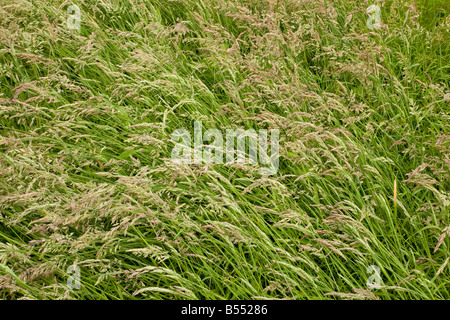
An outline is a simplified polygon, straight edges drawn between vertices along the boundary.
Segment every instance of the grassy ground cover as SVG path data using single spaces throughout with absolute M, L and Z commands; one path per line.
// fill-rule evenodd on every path
M 448 1 L 401 1 L 219 0 L 46 1 L 40 0 L 1 0 L 0 13 L 0 299 L 450 299 L 450 230 L 449 205 L 450 5 Z M 194 121 L 202 121 L 204 129 L 279 129 L 279 169 L 276 175 L 262 176 L 256 164 L 174 164 L 171 160 L 173 130 L 184 128 L 192 132 Z M 378 29 L 368 29 L 366 9 L 372 4 L 380 5 L 382 26 Z M 67 29 L 68 7 L 75 3 L 81 11 L 80 31 Z M 68 267 L 76 264 L 81 270 L 81 289 L 67 289 Z M 382 283 L 376 288 L 367 288 L 369 266 L 378 266 Z

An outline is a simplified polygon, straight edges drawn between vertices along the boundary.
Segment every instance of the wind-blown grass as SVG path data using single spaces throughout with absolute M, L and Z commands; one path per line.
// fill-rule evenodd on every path
M 7 299 L 450 299 L 449 141 L 450 21 L 447 2 L 380 1 L 383 28 L 371 30 L 366 27 L 368 1 L 247 0 L 113 1 L 75 1 L 82 11 L 80 32 L 66 28 L 68 1 L 8 0 L 1 3 L 0 36 L 0 298 Z M 201 120 L 205 129 L 280 129 L 280 168 L 275 176 L 261 176 L 256 165 L 177 165 L 171 162 L 171 132 L 182 127 L 191 131 L 194 121 Z M 71 291 L 66 287 L 67 268 L 75 263 L 81 268 L 81 289 Z M 382 287 L 368 290 L 366 269 L 373 264 L 380 267 Z M 431 2 L 436 9 L 439 15 L 430 15 Z

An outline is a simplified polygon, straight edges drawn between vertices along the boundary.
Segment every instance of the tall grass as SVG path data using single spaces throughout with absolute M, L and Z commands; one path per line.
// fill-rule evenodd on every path
M 366 27 L 368 1 L 232 0 L 193 0 L 73 1 L 81 10 L 81 31 L 66 28 L 68 1 L 7 0 L 1 2 L 0 18 L 0 297 L 4 299 L 438 299 L 450 299 L 449 138 L 450 24 L 447 1 L 431 2 L 444 13 L 431 18 L 429 2 L 379 1 L 383 28 L 371 30 Z M 205 129 L 280 129 L 280 168 L 276 176 L 261 176 L 256 165 L 175 165 L 171 160 L 171 133 L 178 128 L 192 129 L 194 121 L 201 120 Z M 67 289 L 68 267 L 75 264 L 81 268 L 81 290 Z M 378 289 L 367 288 L 368 266 L 379 266 L 383 283 Z

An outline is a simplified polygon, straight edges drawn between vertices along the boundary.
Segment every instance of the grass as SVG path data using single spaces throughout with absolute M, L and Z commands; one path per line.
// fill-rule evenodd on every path
M 233 0 L 117 1 L 74 1 L 81 9 L 81 31 L 66 28 L 68 1 L 8 0 L 1 2 L 0 37 L 0 298 L 5 299 L 450 299 L 449 136 L 450 22 L 448 1 L 380 1 L 382 28 L 371 30 L 366 27 L 368 1 Z M 261 176 L 257 165 L 178 165 L 171 162 L 172 132 L 181 127 L 193 131 L 193 122 L 201 120 L 205 129 L 280 129 L 280 165 L 277 175 Z M 67 289 L 68 267 L 75 264 L 81 269 L 81 289 Z M 382 285 L 373 289 L 367 288 L 368 266 L 379 266 Z

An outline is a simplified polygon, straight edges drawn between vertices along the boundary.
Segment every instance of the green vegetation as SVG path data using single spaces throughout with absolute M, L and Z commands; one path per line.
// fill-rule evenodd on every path
M 366 27 L 368 1 L 263 0 L 101 0 L 73 1 L 81 10 L 81 30 L 67 29 L 69 1 L 5 0 L 0 3 L 0 241 L 0 299 L 450 299 L 450 246 L 449 189 L 450 21 L 448 1 L 380 1 L 382 28 L 370 30 Z M 194 121 L 202 120 L 204 129 L 280 129 L 280 166 L 276 176 L 260 176 L 258 165 L 176 165 L 171 160 L 171 133 L 180 128 L 192 129 Z M 81 268 L 81 290 L 67 289 L 68 267 L 75 264 Z M 370 265 L 380 267 L 382 286 L 369 290 L 366 283 Z

